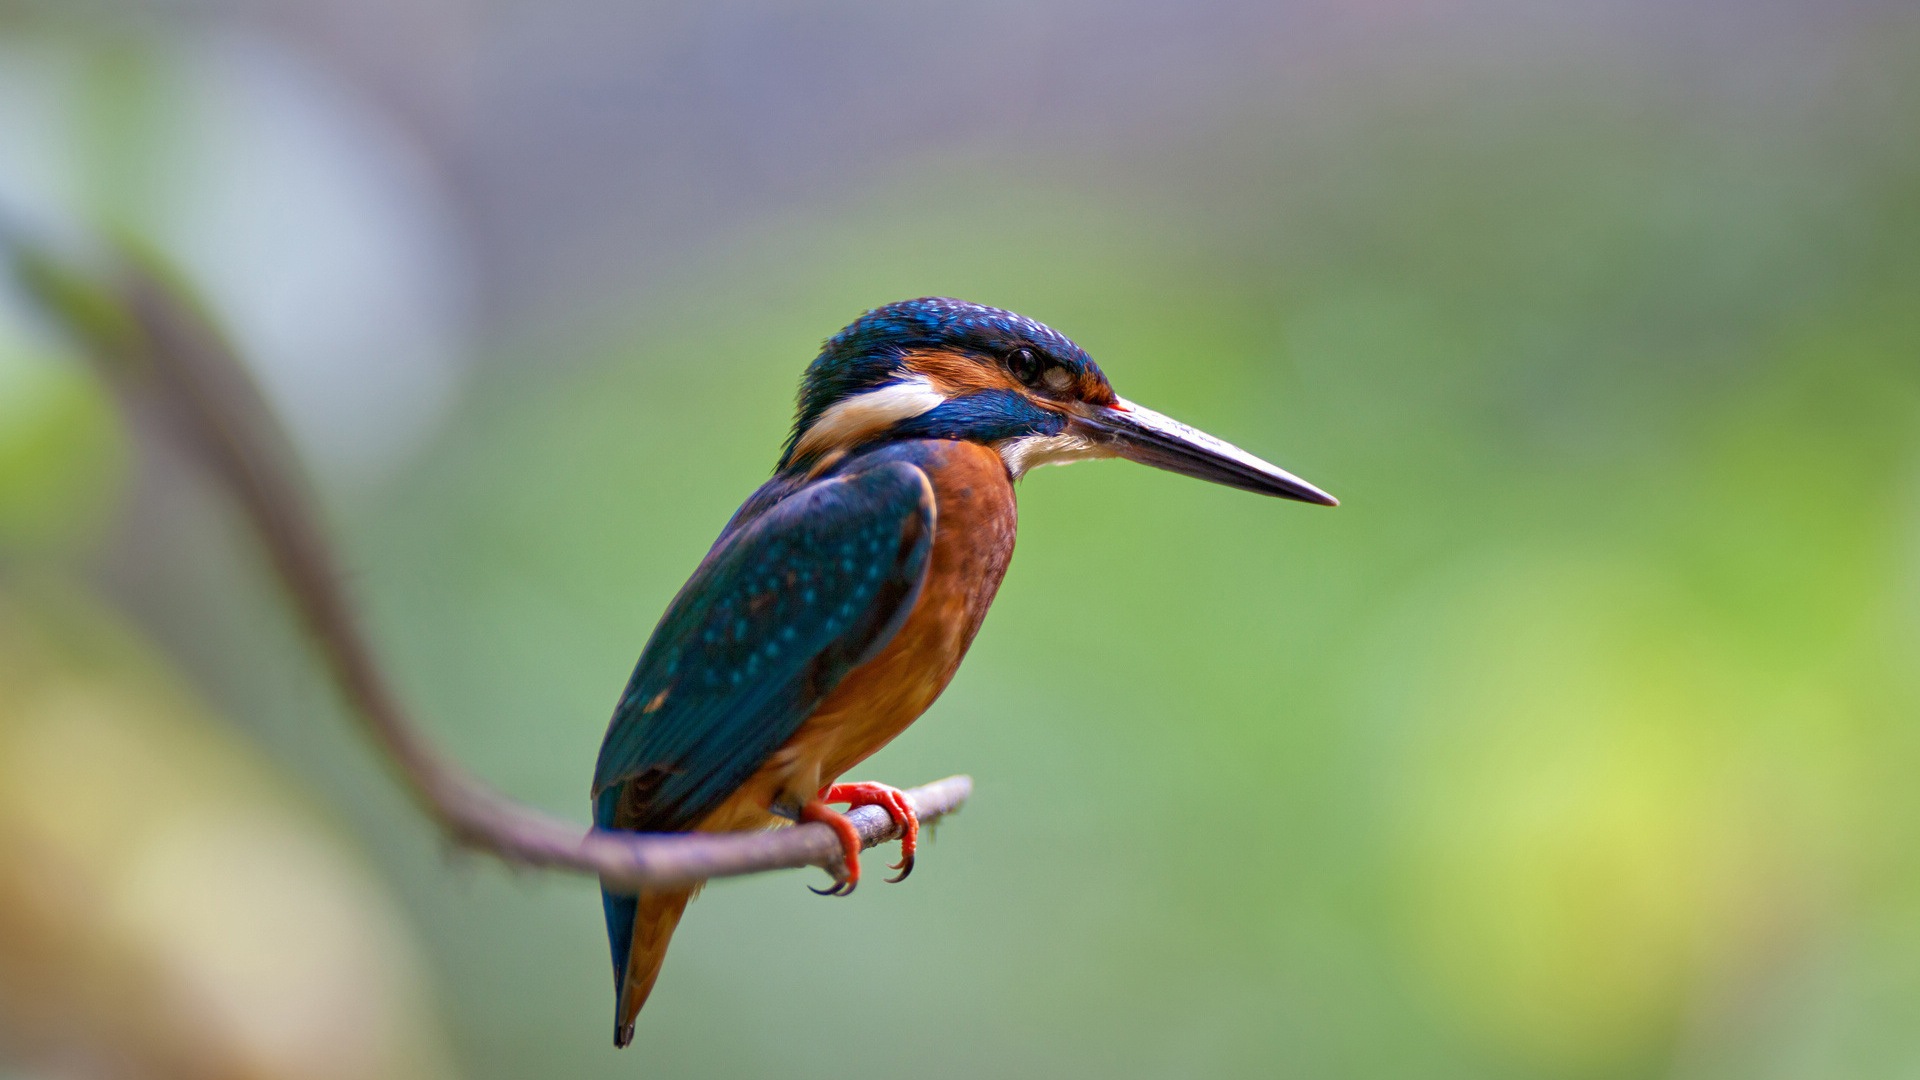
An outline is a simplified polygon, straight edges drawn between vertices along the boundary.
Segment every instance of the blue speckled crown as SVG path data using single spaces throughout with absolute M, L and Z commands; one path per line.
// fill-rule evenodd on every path
M 1049 326 L 1013 312 L 946 297 L 927 297 L 897 302 L 867 312 L 825 342 L 822 351 L 808 367 L 800 390 L 794 431 L 789 448 L 821 413 L 838 401 L 897 379 L 903 356 L 913 351 L 936 349 L 997 357 L 1019 346 L 1029 346 L 1077 375 L 1099 369 L 1079 346 Z

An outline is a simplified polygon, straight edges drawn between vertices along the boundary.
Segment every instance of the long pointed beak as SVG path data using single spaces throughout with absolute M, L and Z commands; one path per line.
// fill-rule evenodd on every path
M 1339 505 L 1335 498 L 1315 486 L 1232 445 L 1147 408 L 1119 399 L 1114 406 L 1096 406 L 1074 413 L 1069 423 L 1083 436 L 1117 456 L 1154 467 L 1251 492 L 1328 506 Z

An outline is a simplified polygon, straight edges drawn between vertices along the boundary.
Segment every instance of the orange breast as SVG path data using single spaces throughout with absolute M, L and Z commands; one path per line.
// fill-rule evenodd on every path
M 821 783 L 829 783 L 889 742 L 928 708 L 948 684 L 976 634 L 1006 572 L 1015 543 L 1016 513 L 1013 489 L 1000 454 L 976 443 L 946 443 L 937 465 L 927 469 L 936 497 L 936 528 L 927 577 L 915 607 L 900 631 L 881 654 L 852 672 L 808 719 L 794 740 L 821 761 Z
M 699 826 L 706 831 L 757 827 L 770 821 L 765 808 L 777 797 L 804 801 L 890 741 L 922 714 L 946 687 L 978 630 L 1004 576 L 1013 551 L 1017 519 L 1014 492 L 1002 458 L 990 448 L 967 442 L 932 443 L 922 467 L 932 482 L 936 505 L 935 531 L 927 576 L 918 600 L 902 628 L 880 654 L 850 673 L 806 720 L 797 732 L 734 797 Z

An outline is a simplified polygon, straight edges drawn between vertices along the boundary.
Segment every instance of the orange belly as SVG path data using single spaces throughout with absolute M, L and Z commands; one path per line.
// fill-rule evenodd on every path
M 744 786 L 697 826 L 702 831 L 726 831 L 762 827 L 774 821 L 767 808 L 777 800 L 798 805 L 892 740 L 928 708 L 948 684 L 981 624 L 1008 566 L 1014 545 L 1016 520 L 1014 491 L 1002 458 L 990 448 L 967 442 L 940 443 L 923 466 L 933 486 L 936 508 L 935 531 L 926 580 L 907 621 L 880 654 L 851 672 L 804 722 L 799 730 Z

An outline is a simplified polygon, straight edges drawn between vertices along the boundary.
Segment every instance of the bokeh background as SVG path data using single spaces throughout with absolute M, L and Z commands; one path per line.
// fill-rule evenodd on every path
M 1528 3 L 1521 0 L 663 4 L 621 0 L 0 0 L 0 208 L 9 226 L 78 252 L 101 236 L 131 237 L 177 265 L 246 352 L 315 474 L 359 596 L 408 697 L 455 755 L 516 796 L 584 820 L 589 769 L 613 699 L 663 604 L 778 453 L 797 376 L 822 338 L 871 305 L 922 294 L 954 294 L 1040 317 L 1086 345 L 1125 394 L 1239 442 L 1341 495 L 1337 512 L 1276 503 L 1115 462 L 1041 471 L 1023 482 L 1021 551 L 973 654 L 940 704 L 860 774 L 905 784 L 968 771 L 979 788 L 904 885 L 818 901 L 795 873 L 714 885 L 689 913 L 632 1051 L 610 1049 L 610 974 L 592 885 L 449 854 L 347 725 L 227 509 L 164 436 L 122 419 L 110 394 L 19 290 L 0 291 L 0 1076 L 468 1077 L 607 1076 L 1863 1078 L 1920 1076 L 1920 13 L 1898 0 Z

